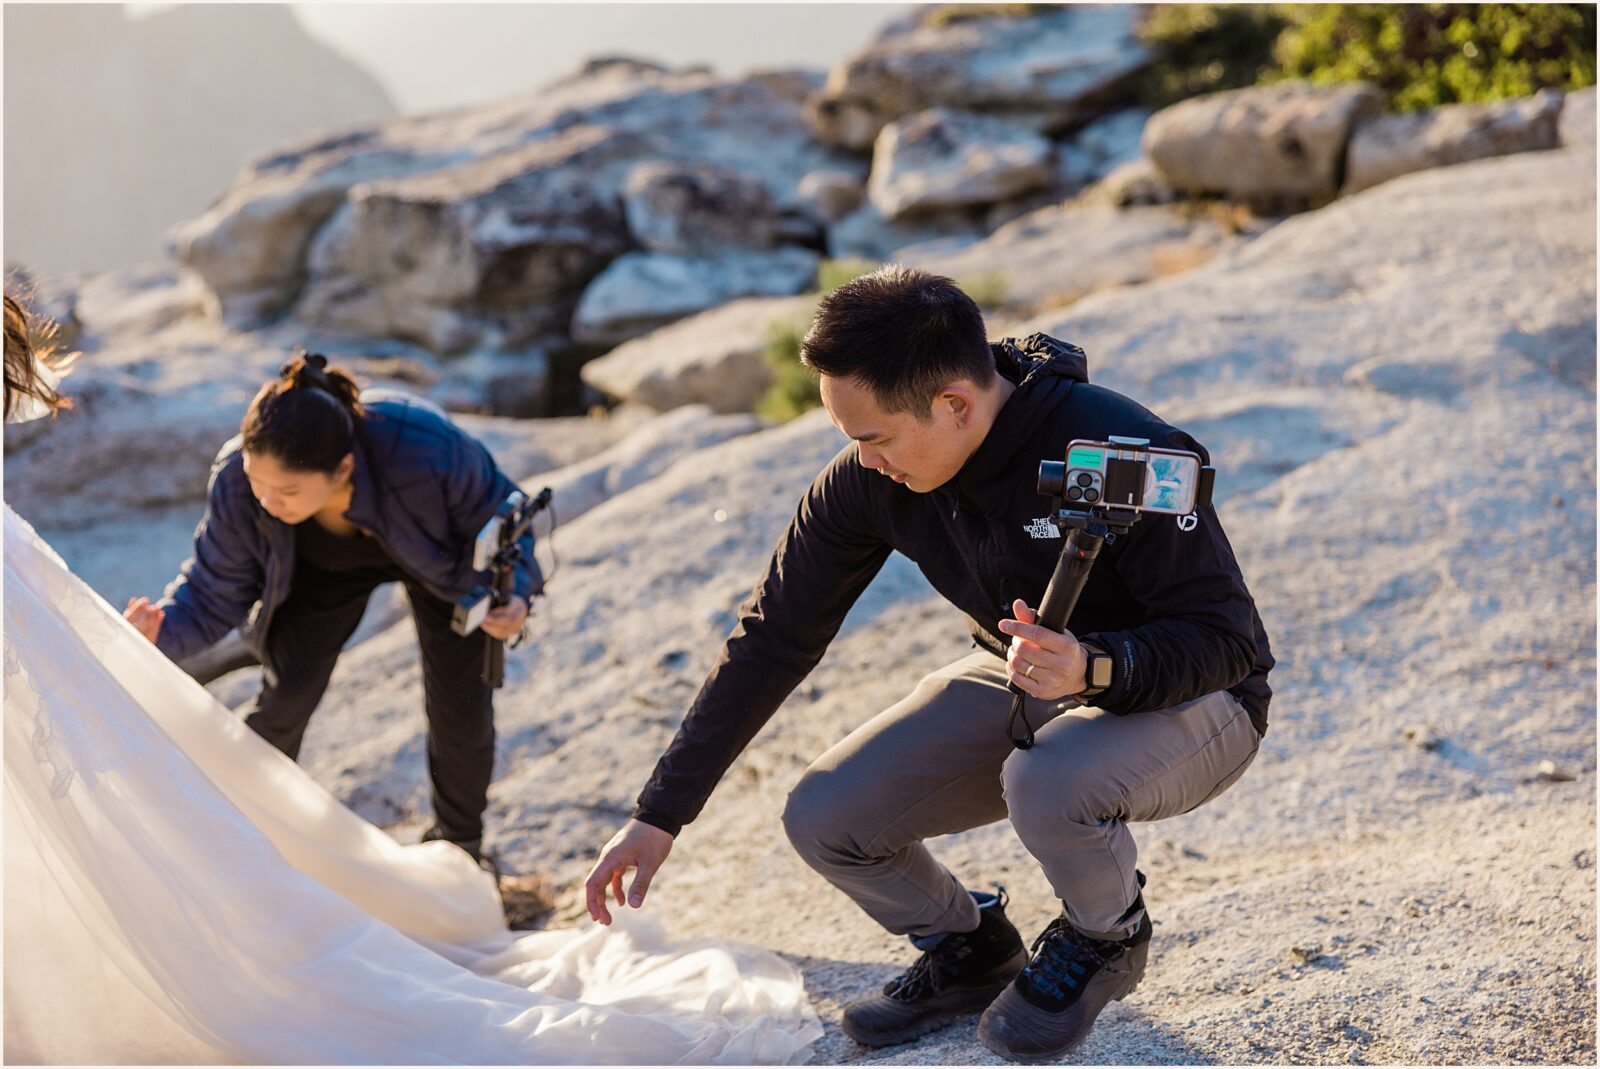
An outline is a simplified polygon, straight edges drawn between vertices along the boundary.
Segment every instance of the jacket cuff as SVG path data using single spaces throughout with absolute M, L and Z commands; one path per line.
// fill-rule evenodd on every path
M 675 838 L 682 830 L 682 824 L 643 806 L 638 806 L 631 818 L 665 831 Z
M 172 601 L 164 600 L 156 604 L 165 614 L 154 645 L 158 651 L 174 662 L 180 661 L 201 649 L 193 629 L 186 626 L 180 611 L 176 610 Z

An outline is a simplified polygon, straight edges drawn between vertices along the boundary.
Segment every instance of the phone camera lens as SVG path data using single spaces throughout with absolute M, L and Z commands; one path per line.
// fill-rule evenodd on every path
M 1099 491 L 1092 489 L 1088 489 L 1083 491 L 1082 495 L 1084 500 L 1092 503 L 1098 501 L 1100 497 Z
M 1094 478 L 1092 474 L 1087 472 L 1080 472 L 1076 478 L 1077 484 L 1081 487 L 1088 487 L 1092 485 Z
M 1084 494 L 1077 486 L 1067 488 L 1066 495 L 1069 500 L 1076 501 L 1082 498 Z

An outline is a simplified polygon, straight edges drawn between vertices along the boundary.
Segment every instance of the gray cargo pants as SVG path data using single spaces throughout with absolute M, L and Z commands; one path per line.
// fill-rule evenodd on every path
M 1131 933 L 1143 916 L 1129 910 L 1137 895 L 1134 841 L 1127 822 L 1158 820 L 1188 812 L 1221 793 L 1241 776 L 1255 756 L 1260 739 L 1238 700 L 1223 690 L 1165 710 L 1117 716 L 1089 707 L 1029 700 L 1028 713 L 1037 731 L 1035 748 L 1019 752 L 1008 740 L 1005 727 L 1011 701 L 1003 659 L 980 651 L 926 676 L 909 696 L 848 735 L 811 764 L 791 793 L 783 818 L 788 835 L 803 859 L 892 933 L 919 936 L 973 930 L 979 920 L 972 897 L 923 845 L 924 840 L 1009 818 L 1025 848 L 1038 861 L 1075 927 L 1091 937 L 1114 939 Z

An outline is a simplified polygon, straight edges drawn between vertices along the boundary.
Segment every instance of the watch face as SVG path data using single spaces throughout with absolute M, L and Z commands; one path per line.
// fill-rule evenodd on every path
M 1105 655 L 1095 655 L 1090 658 L 1090 685 L 1097 688 L 1110 687 L 1112 664 L 1110 657 Z

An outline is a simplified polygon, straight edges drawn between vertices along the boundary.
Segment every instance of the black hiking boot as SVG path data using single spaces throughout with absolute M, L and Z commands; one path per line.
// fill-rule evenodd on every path
M 859 1044 L 878 1047 L 906 1042 L 941 1028 L 960 1017 L 981 1011 L 1006 987 L 1028 961 L 1019 933 L 1006 917 L 1004 888 L 997 894 L 971 893 L 979 907 L 980 925 L 973 931 L 912 939 L 913 945 L 925 952 L 907 971 L 885 985 L 881 993 L 858 1000 L 845 1008 L 841 1020 L 842 1030 Z
M 1094 940 L 1077 931 L 1063 914 L 1048 925 L 1033 944 L 1033 957 L 1015 981 L 990 1005 L 979 1023 L 978 1037 L 987 1049 L 1011 1061 L 1036 1062 L 1053 1060 L 1080 1044 L 1088 1035 L 1099 1013 L 1109 1002 L 1122 999 L 1136 988 L 1145 973 L 1152 923 L 1146 914 L 1133 934 L 1120 941 Z M 1141 893 L 1128 913 L 1144 908 Z

